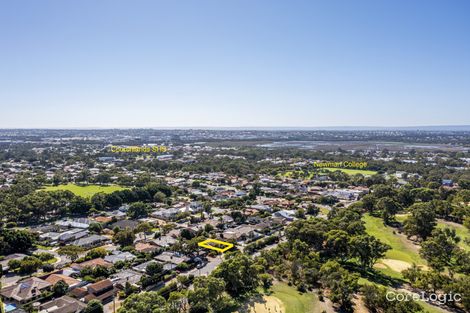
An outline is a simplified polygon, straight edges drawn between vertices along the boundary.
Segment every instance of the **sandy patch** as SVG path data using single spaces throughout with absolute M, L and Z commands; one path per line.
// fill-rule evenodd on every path
M 363 300 L 362 296 L 355 296 L 352 301 L 354 305 L 354 312 L 357 313 L 369 313 L 369 311 L 365 305 L 363 301 Z
M 375 263 L 374 266 L 374 268 L 383 269 L 387 269 L 387 266 L 381 263 Z
M 412 266 L 410 263 L 404 261 L 392 259 L 383 259 L 380 261 L 383 265 L 384 264 L 393 270 L 393 271 L 400 272 L 409 268 Z
M 256 302 L 252 305 L 250 309 L 250 313 L 285 313 L 285 309 L 283 303 L 277 298 L 273 296 L 263 296 L 263 300 L 261 301 Z

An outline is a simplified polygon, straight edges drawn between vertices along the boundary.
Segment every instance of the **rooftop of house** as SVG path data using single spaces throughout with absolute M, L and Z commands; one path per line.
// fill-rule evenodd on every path
M 112 282 L 116 284 L 121 284 L 123 287 L 127 281 L 131 284 L 137 284 L 142 276 L 142 274 L 136 271 L 128 269 L 121 271 L 111 276 L 111 278 Z
M 21 281 L 14 285 L 6 287 L 0 290 L 0 294 L 5 297 L 13 299 L 19 302 L 26 301 L 33 298 L 39 294 L 40 294 L 42 290 L 49 288 L 53 285 L 52 284 L 44 280 L 35 277 L 31 277 Z
M 73 313 L 82 311 L 87 306 L 84 303 L 71 297 L 67 296 L 62 296 L 62 297 L 52 300 L 41 305 L 39 313 Z
M 119 261 L 130 261 L 135 259 L 137 257 L 136 256 L 129 252 L 114 251 L 112 254 L 105 256 L 104 260 L 108 262 L 115 263 Z
M 86 286 L 88 291 L 92 293 L 98 293 L 104 290 L 111 288 L 113 285 L 112 281 L 108 279 L 103 279 L 105 280 L 102 280 L 92 284 Z
M 108 238 L 104 236 L 94 234 L 92 235 L 80 238 L 72 242 L 72 245 L 83 246 L 88 246 L 99 242 L 108 240 Z
M 152 242 L 159 246 L 164 247 L 172 245 L 176 243 L 176 238 L 175 240 L 172 236 L 166 235 L 164 236 L 159 237 L 161 238 L 157 238 L 153 240 L 152 241 Z
M 80 281 L 71 277 L 61 274 L 52 274 L 47 277 L 47 278 L 43 279 L 48 282 L 53 285 L 54 285 L 60 281 L 64 281 L 69 287 L 72 286 L 76 285 L 80 283 Z
M 167 251 L 166 251 L 156 256 L 154 259 L 164 263 L 171 263 L 177 265 L 182 263 L 186 261 L 187 258 L 182 256 L 180 256 L 175 253 Z
M 111 227 L 113 230 L 115 227 L 119 227 L 121 229 L 129 228 L 131 229 L 135 229 L 139 223 L 139 222 L 132 220 L 121 220 L 111 224 L 110 228 Z
M 93 268 L 97 266 L 111 267 L 112 265 L 112 263 L 106 261 L 102 258 L 98 258 L 90 260 L 80 263 L 75 263 L 71 265 L 72 268 L 80 270 L 84 268 L 89 267 Z
M 135 250 L 139 252 L 149 252 L 157 250 L 158 248 L 155 244 L 143 242 L 139 242 L 135 244 Z

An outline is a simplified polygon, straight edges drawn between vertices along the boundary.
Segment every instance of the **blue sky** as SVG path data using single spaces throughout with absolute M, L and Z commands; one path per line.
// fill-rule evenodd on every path
M 0 128 L 21 127 L 201 127 L 280 126 L 303 127 L 336 126 L 401 126 L 470 124 L 470 1 L 444 1 L 415 0 L 411 1 L 353 0 L 298 1 L 256 0 L 131 1 L 105 0 L 56 1 L 0 1 Z

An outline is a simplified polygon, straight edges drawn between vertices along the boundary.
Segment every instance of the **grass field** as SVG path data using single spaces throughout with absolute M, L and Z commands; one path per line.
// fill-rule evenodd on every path
M 458 244 L 458 246 L 467 251 L 470 251 L 470 245 L 468 245 L 465 241 L 465 239 L 469 239 L 470 237 L 470 231 L 464 226 L 460 224 L 439 219 L 437 223 L 437 227 L 442 229 L 448 227 L 446 228 L 454 229 L 456 232 L 457 236 L 459 236 L 461 240 Z M 409 215 L 410 214 L 397 214 L 396 217 L 397 221 L 403 223 Z
M 385 274 L 395 278 L 401 278 L 400 272 L 405 268 L 413 263 L 420 265 L 426 265 L 426 261 L 419 256 L 418 247 L 408 240 L 404 235 L 396 233 L 394 235 L 394 229 L 383 224 L 383 220 L 366 214 L 363 218 L 367 233 L 375 237 L 381 241 L 391 246 L 391 249 L 386 254 L 384 260 L 380 260 L 375 267 Z
M 470 237 L 470 231 L 464 226 L 460 224 L 446 221 L 442 220 L 438 220 L 437 228 L 450 228 L 455 230 L 457 235 L 458 236 L 459 236 L 461 240 L 458 244 L 458 246 L 467 251 L 470 251 L 470 247 L 465 241 L 465 239 L 469 239 Z
M 48 191 L 63 190 L 67 190 L 72 192 L 76 195 L 87 198 L 91 197 L 95 194 L 100 192 L 107 193 L 111 193 L 115 191 L 124 189 L 126 188 L 116 185 L 106 185 L 108 186 L 92 185 L 81 186 L 74 184 L 68 184 L 53 186 L 46 186 L 43 190 Z
M 298 292 L 295 288 L 283 283 L 275 283 L 271 289 L 272 293 L 270 296 L 277 298 L 282 302 L 285 308 L 285 313 L 319 313 L 323 311 L 323 308 L 321 308 L 317 295 L 312 293 L 302 293 Z
M 376 171 L 366 170 L 353 169 L 337 168 L 323 168 L 323 170 L 330 171 L 338 171 L 338 170 L 345 173 L 349 175 L 352 175 L 361 174 L 365 176 L 371 176 L 377 174 L 377 172 Z

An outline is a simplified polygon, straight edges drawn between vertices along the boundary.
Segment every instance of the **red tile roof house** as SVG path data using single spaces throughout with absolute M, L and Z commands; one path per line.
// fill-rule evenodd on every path
M 112 301 L 117 292 L 117 290 L 114 286 L 111 280 L 106 279 L 86 286 L 88 293 L 85 297 L 85 302 L 87 303 L 94 299 L 100 300 L 104 304 Z
M 51 290 L 52 284 L 44 280 L 35 277 L 31 277 L 17 283 L 17 284 L 3 288 L 0 291 L 1 296 L 5 299 L 20 304 L 25 304 L 34 301 L 36 301 L 44 297 L 46 292 Z
M 75 270 L 80 271 L 85 268 L 89 268 L 88 267 L 93 269 L 97 267 L 97 266 L 101 266 L 109 268 L 112 267 L 112 263 L 106 261 L 102 258 L 98 258 L 80 263 L 72 263 L 70 267 Z
M 65 282 L 69 287 L 71 289 L 78 286 L 82 283 L 81 281 L 65 275 L 53 273 L 46 278 L 44 280 L 54 285 L 61 281 Z

